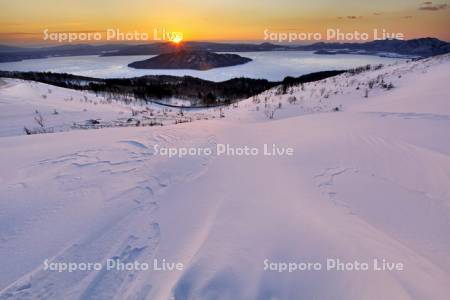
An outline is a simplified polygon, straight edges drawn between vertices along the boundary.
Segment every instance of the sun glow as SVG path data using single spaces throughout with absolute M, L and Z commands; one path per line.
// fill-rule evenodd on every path
M 178 44 L 183 40 L 183 34 L 180 32 L 174 32 L 172 37 L 171 40 L 173 43 Z

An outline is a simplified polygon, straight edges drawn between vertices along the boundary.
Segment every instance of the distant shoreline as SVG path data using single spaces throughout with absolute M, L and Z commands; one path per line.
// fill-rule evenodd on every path
M 320 42 L 308 45 L 282 45 L 269 43 L 253 44 L 231 43 L 195 42 L 187 42 L 183 43 L 183 48 L 187 50 L 218 52 L 259 52 L 282 51 L 319 51 L 319 54 L 327 53 L 328 54 L 337 51 L 343 54 L 388 55 L 397 55 L 423 58 L 441 54 L 450 53 L 450 43 L 434 38 L 419 38 L 421 39 L 403 40 L 381 40 L 362 43 L 328 43 Z M 137 45 L 115 44 L 94 46 L 92 45 L 66 45 L 50 47 L 36 48 L 25 48 L 0 45 L 0 62 L 16 62 L 29 59 L 68 56 L 81 56 L 88 55 L 111 56 L 152 55 L 157 55 L 172 52 L 176 49 L 173 43 L 162 42 L 164 43 L 157 43 Z

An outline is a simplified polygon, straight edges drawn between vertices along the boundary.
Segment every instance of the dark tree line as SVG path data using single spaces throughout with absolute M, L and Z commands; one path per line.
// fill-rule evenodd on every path
M 109 79 L 100 79 L 64 73 L 0 71 L 0 77 L 4 77 L 30 80 L 70 89 L 90 91 L 99 94 L 122 99 L 132 98 L 151 102 L 173 98 L 189 100 L 197 106 L 214 106 L 228 104 L 259 94 L 266 90 L 279 85 L 285 90 L 291 86 L 322 79 L 340 74 L 345 71 L 327 71 L 314 73 L 297 77 L 287 77 L 281 82 L 272 82 L 264 79 L 236 78 L 221 82 L 215 82 L 187 76 L 182 77 L 165 75 L 154 75 L 131 78 Z

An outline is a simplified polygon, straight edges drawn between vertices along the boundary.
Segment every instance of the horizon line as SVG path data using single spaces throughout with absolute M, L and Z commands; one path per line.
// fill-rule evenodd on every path
M 241 39 L 243 40 L 227 39 L 211 39 L 205 40 L 199 39 L 187 40 L 183 40 L 183 43 L 195 42 L 214 43 L 229 43 L 260 44 L 270 44 L 284 46 L 292 45 L 293 46 L 310 45 L 318 43 L 349 44 L 362 44 L 375 41 L 396 40 L 403 41 L 407 41 L 423 39 L 436 39 L 445 42 L 450 43 L 450 41 L 431 36 L 424 37 L 420 37 L 407 39 L 390 39 L 374 40 L 374 39 L 363 41 L 346 41 L 324 40 L 311 40 L 296 42 L 282 42 L 262 40 L 261 39 L 255 40 Z M 151 44 L 155 44 L 172 43 L 169 41 L 155 41 L 138 41 L 134 42 L 130 41 L 101 41 L 82 43 L 60 43 L 56 42 L 52 43 L 18 43 L 0 42 L 0 46 L 23 48 L 39 48 L 65 46 L 95 46 L 118 45 L 126 45 L 133 46 Z

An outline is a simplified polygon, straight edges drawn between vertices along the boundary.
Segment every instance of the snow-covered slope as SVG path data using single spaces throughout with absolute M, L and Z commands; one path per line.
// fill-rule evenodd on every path
M 441 112 L 448 113 L 450 109 L 446 98 L 447 94 L 446 84 L 449 75 L 448 68 L 449 55 L 444 55 L 422 60 L 395 64 L 387 66 L 378 65 L 373 67 L 368 71 L 364 69 L 351 73 L 347 73 L 327 79 L 290 88 L 289 87 L 284 95 L 279 88 L 269 90 L 256 97 L 247 100 L 240 103 L 241 113 L 233 113 L 234 117 L 247 120 L 265 120 L 270 112 L 274 112 L 274 119 L 299 116 L 306 114 L 328 112 L 337 110 L 357 110 L 368 111 L 377 109 L 395 111 L 394 107 L 398 106 L 398 112 L 408 112 L 416 110 L 423 113 L 430 112 Z M 432 102 L 422 100 L 421 94 L 430 92 L 430 89 L 422 89 L 431 84 L 434 88 L 432 93 L 424 96 L 435 98 Z M 425 76 L 431 69 L 433 73 L 431 76 Z M 406 92 L 400 87 L 409 87 Z
M 226 118 L 159 127 L 111 128 L 28 136 L 0 137 L 0 254 L 2 266 L 0 274 L 0 299 L 447 299 L 450 294 L 450 173 L 450 90 L 447 85 L 450 73 L 450 56 L 441 56 L 430 59 L 391 66 L 352 75 L 348 74 L 295 88 L 282 95 L 275 89 L 225 110 Z M 153 262 L 153 260 L 183 263 L 185 269 L 172 271 L 126 271 L 110 270 L 63 272 L 44 270 L 44 262 L 105 262 L 111 258 L 125 262 Z M 215 148 L 217 144 L 228 144 L 232 147 L 255 147 L 260 155 L 238 156 L 199 153 L 198 148 Z M 322 263 L 322 270 L 286 271 L 264 270 L 264 262 Z M 368 271 L 350 271 L 326 270 L 327 259 L 344 262 L 368 262 L 371 267 Z M 193 147 L 198 155 L 170 158 L 155 152 L 154 145 L 177 149 Z M 264 144 L 293 148 L 294 155 L 270 156 L 262 154 Z M 373 259 L 403 265 L 403 270 L 372 270 Z M 273 120 L 267 117 L 274 108 Z
M 214 108 L 201 110 L 191 109 L 186 112 L 152 103 L 136 102 L 130 103 L 123 99 L 117 99 L 110 97 L 102 96 L 87 92 L 81 92 L 34 82 L 11 79 L 2 79 L 0 83 L 0 137 L 5 136 L 25 135 L 25 127 L 31 131 L 41 127 L 35 120 L 41 117 L 45 132 L 61 132 L 76 129 L 114 127 L 149 126 L 173 124 L 198 120 L 220 118 L 220 109 Z M 180 105 L 181 100 L 172 99 L 175 105 Z
M 45 125 L 55 131 L 59 131 L 66 130 L 72 126 L 74 122 L 83 121 L 89 119 L 106 119 L 108 120 L 130 115 L 130 109 L 126 109 L 117 105 L 109 104 L 102 99 L 87 94 L 37 83 L 8 79 L 3 79 L 3 84 L 0 90 L 0 136 L 7 136 L 20 135 L 24 134 L 24 127 L 32 128 L 37 125 L 34 119 L 40 113 L 45 121 Z M 102 100 L 105 104 L 100 104 Z

